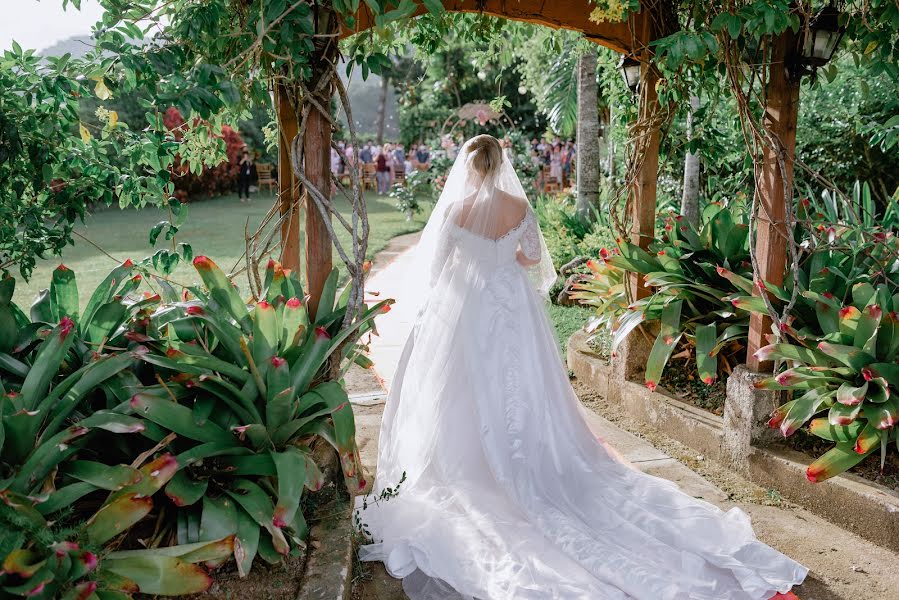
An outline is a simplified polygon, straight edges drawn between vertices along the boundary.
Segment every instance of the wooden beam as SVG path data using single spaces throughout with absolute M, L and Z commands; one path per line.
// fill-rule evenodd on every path
M 761 279 L 776 285 L 783 285 L 787 259 L 786 206 L 792 201 L 793 170 L 799 102 L 799 82 L 791 78 L 786 67 L 789 56 L 795 51 L 796 37 L 789 29 L 778 38 L 772 51 L 768 88 L 766 92 L 766 127 L 779 139 L 784 154 L 785 172 L 781 168 L 775 151 L 770 148 L 766 149 L 761 170 L 756 185 L 759 196 L 755 250 Z M 761 362 L 754 356 L 757 350 L 767 344 L 764 336 L 771 331 L 771 319 L 754 312 L 750 319 L 747 365 L 751 370 L 758 372 L 772 370 L 771 362 Z M 754 294 L 761 293 L 755 286 Z
M 660 129 L 656 123 L 644 135 L 648 136 L 645 153 L 642 164 L 633 184 L 632 220 L 631 241 L 645 250 L 653 240 L 657 208 L 657 182 L 660 139 Z M 657 123 L 654 117 L 660 109 L 655 85 L 658 79 L 658 72 L 649 60 L 643 60 L 641 70 L 641 86 L 639 114 L 642 121 Z M 652 293 L 645 285 L 643 280 L 638 274 L 632 274 L 631 279 L 633 299 L 640 299 L 648 296 Z
M 282 84 L 275 84 L 275 102 L 279 125 L 278 186 L 278 200 L 280 214 L 284 219 L 281 225 L 281 245 L 280 262 L 285 269 L 298 272 L 301 266 L 300 257 L 300 212 L 297 205 L 299 198 L 298 190 L 291 163 L 290 152 L 290 143 L 297 134 L 298 128 L 297 115 Z
M 444 0 L 442 5 L 450 12 L 482 13 L 513 20 L 537 24 L 556 29 L 562 28 L 583 33 L 586 39 L 619 52 L 627 54 L 645 46 L 650 40 L 638 39 L 634 32 L 646 31 L 645 23 L 651 20 L 647 10 L 630 16 L 627 21 L 596 23 L 589 18 L 596 5 L 590 0 Z M 341 38 L 370 29 L 375 25 L 371 10 L 362 2 L 352 27 L 341 27 Z M 428 10 L 420 2 L 413 16 L 425 14 Z

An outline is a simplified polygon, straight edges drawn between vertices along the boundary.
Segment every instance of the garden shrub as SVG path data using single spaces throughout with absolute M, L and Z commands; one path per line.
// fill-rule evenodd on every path
M 173 180 L 175 188 L 175 197 L 182 202 L 204 196 L 210 197 L 231 193 L 236 189 L 240 156 L 245 144 L 240 134 L 230 126 L 222 125 L 220 133 L 217 137 L 218 143 L 223 144 L 227 159 L 215 166 L 207 166 L 198 171 L 198 166 L 190 164 L 177 155 L 172 166 Z M 191 126 L 187 123 L 177 108 L 171 107 L 165 111 L 164 120 L 165 127 L 173 132 L 178 141 L 183 141 L 186 135 L 190 135 Z
M 792 391 L 795 397 L 775 411 L 770 423 L 788 437 L 807 424 L 809 432 L 836 445 L 808 468 L 808 479 L 818 482 L 848 469 L 879 448 L 882 467 L 889 443 L 896 441 L 899 406 L 894 387 L 899 385 L 899 298 L 893 292 L 899 287 L 897 209 L 891 205 L 879 216 L 866 186 L 858 184 L 848 201 L 830 192 L 800 201 L 794 234 L 799 244 L 798 272 L 779 287 L 768 282 L 754 284 L 748 254 L 748 231 L 742 209 L 718 208 L 698 231 L 679 217 L 668 217 L 661 237 L 650 244 L 648 252 L 622 239 L 615 251 L 601 251 L 599 259 L 588 263 L 589 272 L 577 286 L 576 298 L 597 310 L 587 328 L 612 330 L 612 349 L 644 321 L 659 321 L 660 329 L 646 365 L 646 385 L 655 388 L 671 355 L 693 356 L 701 380 L 710 385 L 735 364 L 744 362 L 750 313 L 768 313 L 763 299 L 753 294 L 756 284 L 764 287 L 778 315 L 788 303 L 794 303 L 786 320 L 781 322 L 779 338 L 769 333 L 770 345 L 759 350 L 759 358 L 778 360 L 778 375 L 762 383 L 762 387 Z M 631 302 L 623 284 L 627 272 L 642 276 L 653 292 L 649 297 Z M 826 410 L 827 418 L 814 418 Z
M 49 290 L 40 296 L 27 315 L 11 301 L 15 283 L 10 276 L 0 281 L 0 510 L 0 585 L 10 595 L 43 598 L 84 598 L 95 592 L 123 598 L 133 593 L 172 595 L 204 591 L 212 582 L 205 567 L 217 567 L 233 556 L 239 573 L 244 576 L 257 558 L 272 563 L 304 546 L 308 530 L 303 513 L 303 491 L 321 488 L 324 476 L 311 456 L 311 444 L 322 439 L 336 447 L 350 489 L 363 487 L 352 409 L 339 379 L 352 361 L 368 366 L 356 342 L 391 301 L 375 304 L 349 327 L 343 325 L 348 292 L 338 293 L 336 270 L 328 278 L 315 321 L 308 317 L 299 280 L 272 261 L 266 270 L 264 298 L 248 306 L 221 270 L 202 255 L 193 261 L 205 285 L 179 294 L 161 278 L 152 282 L 159 294 L 136 293 L 142 279 L 130 260 L 113 270 L 80 310 L 74 273 L 62 266 L 55 271 Z

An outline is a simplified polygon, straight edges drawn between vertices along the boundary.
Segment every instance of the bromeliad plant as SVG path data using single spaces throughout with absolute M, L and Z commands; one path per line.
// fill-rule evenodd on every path
M 759 350 L 759 358 L 782 361 L 788 368 L 760 384 L 764 388 L 792 391 L 795 398 L 775 410 L 769 424 L 789 437 L 807 423 L 811 434 L 835 443 L 834 447 L 809 466 L 806 475 L 811 482 L 822 481 L 853 467 L 879 448 L 882 469 L 890 440 L 898 443 L 896 425 L 899 420 L 899 305 L 899 242 L 893 232 L 853 227 L 842 227 L 832 232 L 824 231 L 827 242 L 812 252 L 804 262 L 800 272 L 801 294 L 793 316 L 780 327 L 784 341 L 773 343 Z M 787 296 L 786 290 L 767 285 L 776 301 Z
M 139 419 L 106 409 L 108 389 L 118 388 L 135 362 L 134 353 L 105 345 L 126 341 L 125 320 L 142 302 L 126 302 L 123 296 L 137 284 L 130 276 L 132 266 L 127 263 L 115 269 L 93 295 L 84 312 L 78 313 L 75 275 L 63 267 L 55 270 L 49 292 L 41 295 L 27 317 L 11 300 L 16 282 L 10 277 L 0 281 L 0 474 L 0 586 L 7 595 L 40 598 L 86 598 L 94 594 L 120 598 L 135 590 L 151 593 L 191 593 L 205 590 L 211 582 L 205 570 L 191 563 L 211 560 L 212 549 L 182 548 L 152 549 L 127 552 L 110 552 L 105 548 L 154 510 L 153 493 L 174 474 L 171 455 L 148 462 L 149 454 L 137 457 L 130 465 L 110 463 L 107 458 L 110 438 L 125 438 L 145 428 Z M 232 541 L 216 540 L 218 553 Z
M 733 363 L 741 361 L 745 347 L 742 341 L 747 334 L 749 313 L 743 305 L 730 301 L 733 295 L 752 292 L 751 272 L 747 247 L 748 227 L 732 209 L 718 206 L 699 231 L 682 218 L 673 216 L 666 219 L 665 235 L 651 243 L 647 251 L 625 240 L 619 240 L 617 251 L 601 253 L 602 266 L 594 262 L 590 273 L 576 287 L 576 297 L 584 304 L 597 306 L 597 317 L 592 326 L 612 326 L 612 351 L 639 325 L 648 321 L 660 320 L 660 330 L 652 348 L 646 367 L 646 385 L 652 389 L 656 387 L 666 365 L 672 356 L 687 357 L 694 354 L 700 378 L 709 385 L 717 379 L 719 370 L 728 370 Z M 628 305 L 625 300 L 625 277 L 628 272 L 642 277 L 653 293 Z
M 176 470 L 164 491 L 178 509 L 173 529 L 179 543 L 193 543 L 235 535 L 235 556 L 240 574 L 248 572 L 256 555 L 272 563 L 303 543 L 308 530 L 301 507 L 304 489 L 317 490 L 323 485 L 323 475 L 312 457 L 311 444 L 321 437 L 336 448 L 350 490 L 364 487 L 358 454 L 352 408 L 339 379 L 352 360 L 368 366 L 355 341 L 373 327 L 374 316 L 389 309 L 392 299 L 375 304 L 349 325 L 344 324 L 349 288 L 337 297 L 337 270 L 328 277 L 315 317 L 310 315 L 299 279 L 271 261 L 265 275 L 264 298 L 249 307 L 222 271 L 209 259 L 200 255 L 193 262 L 206 288 L 191 288 L 195 300 L 167 302 L 152 314 L 145 334 L 138 337 L 147 351 L 136 356 L 151 369 L 156 384 L 143 386 L 132 398 L 125 412 L 143 419 L 147 434 L 163 442 L 175 456 Z

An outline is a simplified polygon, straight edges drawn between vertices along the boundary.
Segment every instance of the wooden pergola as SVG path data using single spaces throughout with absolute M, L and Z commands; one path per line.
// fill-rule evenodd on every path
M 639 115 L 643 122 L 660 122 L 652 118 L 661 111 L 656 92 L 657 72 L 653 65 L 649 43 L 672 32 L 660 30 L 666 5 L 664 0 L 643 2 L 644 10 L 625 21 L 596 23 L 588 19 L 596 5 L 588 0 L 547 1 L 543 0 L 443 0 L 447 11 L 487 14 L 508 19 L 581 32 L 586 39 L 639 60 L 642 64 Z M 758 225 L 755 247 L 762 279 L 779 285 L 783 283 L 786 265 L 786 192 L 792 188 L 793 165 L 798 109 L 799 83 L 789 77 L 785 65 L 795 41 L 794 34 L 788 29 L 777 41 L 770 67 L 766 117 L 769 130 L 779 138 L 786 160 L 786 168 L 782 170 L 774 152 L 767 151 L 758 184 L 760 194 Z M 281 261 L 285 268 L 299 269 L 302 249 L 305 255 L 307 287 L 313 312 L 326 279 L 332 268 L 332 243 L 322 217 L 311 201 L 305 203 L 305 248 L 300 249 L 300 217 L 302 190 L 291 169 L 290 142 L 297 135 L 299 123 L 283 91 L 276 85 L 276 104 L 282 129 L 279 156 L 279 200 L 282 216 Z M 631 241 L 646 249 L 654 236 L 660 130 L 655 126 L 645 134 L 642 160 L 631 187 Z M 310 111 L 304 132 L 303 145 L 306 178 L 320 189 L 330 189 L 331 128 L 327 120 L 316 111 Z M 764 337 L 770 330 L 769 318 L 754 313 L 750 323 L 748 365 L 754 371 L 768 370 L 770 365 L 761 363 L 754 357 L 755 351 L 766 343 Z M 374 27 L 374 17 L 363 2 L 351 29 L 341 25 L 338 33 L 341 39 Z M 640 298 L 650 293 L 636 276 L 632 281 L 634 296 Z M 419 4 L 416 15 L 426 13 L 424 5 Z

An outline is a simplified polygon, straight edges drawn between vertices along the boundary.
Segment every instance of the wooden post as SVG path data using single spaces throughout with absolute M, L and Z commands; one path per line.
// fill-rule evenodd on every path
M 654 124 L 647 133 L 646 150 L 641 167 L 633 186 L 633 205 L 631 241 L 645 250 L 654 238 L 659 147 L 660 143 L 660 131 L 658 125 Z M 642 63 L 641 74 L 641 88 L 639 113 L 641 120 L 651 120 L 658 110 L 658 99 L 656 91 L 657 71 L 646 58 Z M 649 296 L 650 292 L 639 275 L 631 274 L 633 298 L 638 299 Z
M 324 221 L 315 204 L 311 199 L 307 199 L 306 206 L 305 246 L 307 293 L 311 296 L 308 307 L 312 316 L 317 312 L 318 304 L 325 281 L 332 269 L 332 242 Z M 309 115 L 304 137 L 304 162 L 306 174 L 311 184 L 323 192 L 327 197 L 331 197 L 330 160 L 330 150 L 332 135 L 330 122 L 314 108 Z
M 792 202 L 793 162 L 795 151 L 800 86 L 798 79 L 792 79 L 786 67 L 791 54 L 795 49 L 795 35 L 789 29 L 776 40 L 772 54 L 768 87 L 766 91 L 766 126 L 780 141 L 784 153 L 785 173 L 781 168 L 774 149 L 766 148 L 757 186 L 759 202 L 755 248 L 761 279 L 776 285 L 783 285 L 787 259 L 786 202 Z M 764 336 L 771 331 L 771 318 L 754 312 L 750 319 L 747 365 L 754 372 L 768 371 L 773 367 L 769 361 L 761 362 L 755 356 L 756 351 L 767 344 Z M 756 286 L 754 294 L 760 293 Z
M 281 247 L 280 262 L 285 269 L 298 272 L 301 266 L 300 259 L 300 213 L 298 209 L 299 194 L 291 163 L 291 151 L 290 144 L 298 130 L 297 116 L 290 102 L 283 84 L 275 84 L 275 102 L 280 130 L 279 135 L 278 178 L 278 200 L 280 213 L 284 218 L 281 225 Z
M 334 90 L 333 79 L 338 61 L 338 20 L 330 7 L 316 4 L 314 19 L 319 37 L 315 40 L 314 52 L 310 64 L 312 76 L 306 85 L 313 95 L 314 102 L 307 117 L 303 140 L 304 166 L 306 179 L 327 198 L 332 198 L 332 185 L 330 169 L 330 156 L 332 136 L 331 125 L 327 117 L 320 112 L 315 105 L 329 111 Z M 324 284 L 332 269 L 332 241 L 323 217 L 312 198 L 306 198 L 305 218 L 306 291 L 309 296 L 308 309 L 313 317 L 316 313 Z

